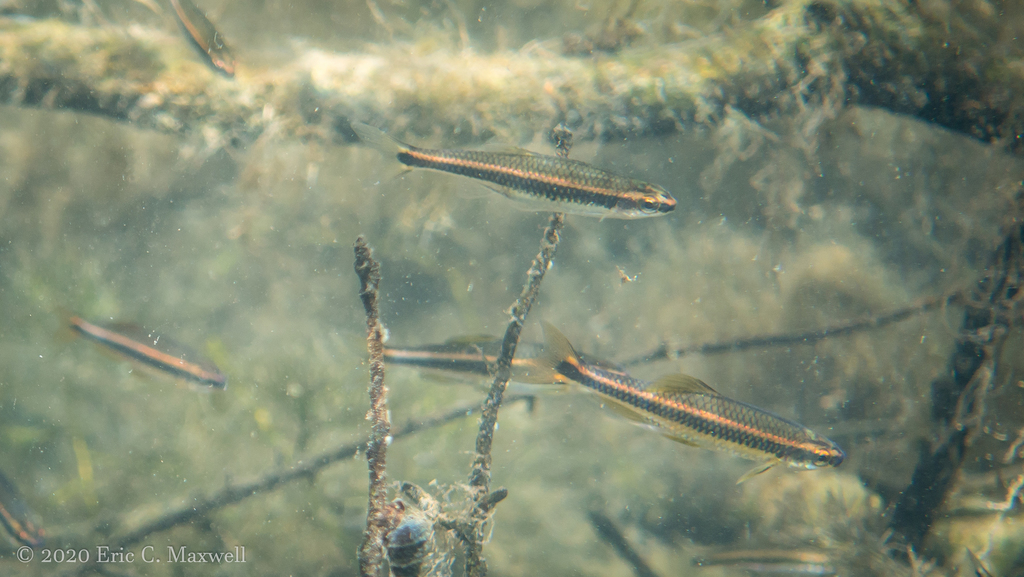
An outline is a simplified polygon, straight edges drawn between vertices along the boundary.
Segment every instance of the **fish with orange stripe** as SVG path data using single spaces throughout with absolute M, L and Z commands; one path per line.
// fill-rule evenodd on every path
M 221 390 L 226 388 L 227 378 L 213 363 L 171 339 L 157 333 L 129 323 L 116 323 L 102 326 L 88 322 L 77 316 L 73 316 L 68 320 L 72 330 L 114 352 L 131 360 L 174 378 L 190 383 Z
M 397 365 L 402 365 L 467 377 L 486 378 L 492 376 L 501 350 L 502 338 L 484 335 L 454 337 L 443 343 L 407 347 L 395 346 L 385 346 L 383 353 L 385 362 Z M 516 356 L 511 360 L 512 381 L 527 384 L 569 384 L 567 379 L 543 366 L 539 358 L 544 348 L 537 344 L 520 342 L 516 350 Z M 625 370 L 613 363 L 580 353 L 580 357 L 587 363 L 607 370 L 620 372 Z
M 698 379 L 680 374 L 665 376 L 651 383 L 634 378 L 622 372 L 611 371 L 589 364 L 578 355 L 569 342 L 557 329 L 545 323 L 545 363 L 555 372 L 598 394 L 609 407 L 634 421 L 651 427 L 673 440 L 688 445 L 727 452 L 756 461 L 760 464 L 739 479 L 740 483 L 779 464 L 808 469 L 839 465 L 845 458 L 844 452 L 832 441 L 799 424 L 758 408 L 723 396 Z
M 410 168 L 424 168 L 472 178 L 530 210 L 562 212 L 604 218 L 634 219 L 665 214 L 675 209 L 676 201 L 668 191 L 658 185 L 617 175 L 586 163 L 562 157 L 543 155 L 521 150 L 499 152 L 453 149 L 425 149 L 405 144 L 389 136 L 378 129 L 358 122 L 352 122 L 352 128 L 363 142 L 378 149 Z
M 34 548 L 39 548 L 43 546 L 45 541 L 45 532 L 41 527 L 35 514 L 29 508 L 20 492 L 14 484 L 7 476 L 0 472 L 0 523 L 14 540 L 23 545 Z
M 224 41 L 223 37 L 206 16 L 191 0 L 170 0 L 176 16 L 181 26 L 196 49 L 202 53 L 211 67 L 228 77 L 234 77 L 236 64 L 233 54 Z

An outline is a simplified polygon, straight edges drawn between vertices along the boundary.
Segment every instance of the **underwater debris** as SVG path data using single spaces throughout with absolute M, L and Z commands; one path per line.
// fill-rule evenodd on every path
M 582 162 L 568 159 L 563 156 L 546 156 L 527 151 L 499 152 L 452 149 L 424 149 L 401 143 L 378 129 L 354 121 L 351 126 L 364 143 L 380 150 L 408 167 L 429 169 L 469 177 L 480 181 L 489 188 L 531 210 L 554 211 L 604 218 L 641 218 L 665 214 L 675 209 L 676 201 L 668 191 L 657 185 L 619 176 Z
M 434 548 L 434 536 L 433 521 L 423 512 L 411 512 L 407 509 L 401 521 L 385 538 L 385 545 L 391 573 L 395 577 L 418 577 L 427 573 L 422 572 L 424 563 L 428 561 L 433 554 Z
M 922 451 L 909 485 L 903 490 L 895 504 L 889 527 L 907 543 L 910 550 L 920 550 L 964 463 L 971 436 L 979 426 L 984 407 L 984 399 L 995 373 L 997 353 L 1019 314 L 1019 304 L 1024 286 L 1024 226 L 1016 225 L 1009 232 L 993 253 L 986 275 L 976 283 L 970 298 L 963 299 L 964 311 L 959 338 L 944 373 L 932 383 L 932 420 L 938 442 Z
M 562 54 L 569 56 L 589 56 L 595 51 L 610 53 L 615 53 L 628 46 L 637 39 L 645 35 L 646 31 L 632 19 L 641 0 L 632 0 L 626 12 L 620 17 L 610 15 L 599 25 L 592 27 L 582 34 L 573 32 L 567 33 L 563 36 L 562 47 Z
M 669 439 L 688 445 L 732 453 L 762 463 L 740 478 L 741 482 L 780 463 L 799 468 L 837 467 L 844 460 L 845 454 L 835 443 L 803 426 L 758 408 L 722 396 L 700 380 L 682 374 L 665 376 L 652 383 L 644 382 L 619 372 L 611 372 L 588 364 L 580 358 L 566 338 L 550 324 L 544 324 L 546 361 L 553 369 L 601 396 L 614 411 L 637 423 L 652 426 Z
M 105 326 L 97 325 L 84 320 L 77 316 L 72 316 L 69 320 L 70 327 L 79 334 L 128 359 L 142 364 L 177 379 L 219 390 L 226 390 L 227 378 L 211 361 L 200 356 L 195 352 L 171 339 L 152 331 L 131 323 L 117 323 Z
M 419 577 L 423 575 L 436 575 L 435 566 L 440 563 L 445 563 L 444 559 L 435 557 L 436 541 L 434 526 L 440 512 L 440 507 L 436 500 L 426 491 L 412 483 L 402 483 L 400 491 L 406 498 L 400 501 L 404 509 L 404 515 L 401 521 L 384 539 L 391 572 L 394 577 Z

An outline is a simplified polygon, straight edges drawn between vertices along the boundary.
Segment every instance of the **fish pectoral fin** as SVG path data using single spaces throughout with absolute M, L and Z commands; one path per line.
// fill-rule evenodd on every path
M 515 197 L 514 192 L 510 188 L 489 182 L 485 181 L 478 181 L 482 186 L 495 192 L 507 198 L 515 200 L 520 200 Z
M 702 381 L 694 377 L 679 373 L 678 374 L 666 375 L 659 378 L 645 390 L 657 394 L 707 394 L 721 396 L 718 392 Z
M 522 383 L 543 385 L 554 384 L 566 384 L 570 381 L 550 367 L 545 364 L 541 359 L 514 359 L 512 369 L 512 380 Z
M 664 434 L 663 436 L 675 442 L 692 447 L 700 448 L 700 445 L 683 437 L 670 434 Z
M 606 407 L 616 414 L 633 422 L 648 425 L 652 424 L 650 418 L 639 412 L 627 405 L 611 399 L 605 398 L 601 401 Z
M 737 480 L 736 484 L 738 485 L 750 479 L 767 471 L 776 465 L 777 463 L 773 462 L 770 462 L 757 465 L 745 473 Z

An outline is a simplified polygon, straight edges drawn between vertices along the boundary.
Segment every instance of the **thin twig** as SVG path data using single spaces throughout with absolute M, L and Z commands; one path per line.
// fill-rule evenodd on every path
M 526 318 L 539 292 L 540 286 L 546 272 L 550 268 L 559 240 L 559 233 L 564 223 L 564 213 L 553 213 L 542 236 L 539 252 L 533 260 L 520 296 L 510 309 L 511 318 L 504 335 L 500 354 L 495 364 L 495 377 L 484 405 L 479 431 L 476 442 L 476 454 L 472 467 L 469 484 L 471 495 L 475 503 L 469 523 L 455 523 L 451 528 L 465 545 L 466 573 L 469 577 L 484 577 L 487 572 L 486 563 L 482 556 L 482 547 L 484 540 L 484 528 L 495 505 L 507 496 L 507 490 L 503 489 L 490 493 L 491 448 L 499 409 L 508 383 L 511 377 L 511 365 Z M 572 146 L 572 133 L 564 125 L 560 125 L 551 132 L 560 156 L 567 157 Z
M 631 545 L 612 520 L 601 511 L 590 511 L 588 515 L 590 522 L 598 536 L 613 548 L 616 552 L 632 569 L 636 577 L 659 577 Z
M 957 292 L 943 296 L 927 298 L 921 303 L 902 308 L 892 312 L 806 332 L 773 334 L 744 337 L 728 341 L 682 346 L 672 348 L 666 342 L 655 350 L 622 362 L 623 366 L 634 366 L 662 360 L 674 359 L 690 354 L 708 355 L 742 351 L 747 349 L 799 345 L 810 345 L 827 338 L 845 336 L 858 332 L 881 328 L 933 310 L 958 300 L 961 293 Z
M 474 531 L 471 540 L 463 539 L 466 549 L 466 574 L 475 577 L 486 575 L 486 564 L 482 556 L 483 528 L 490 515 L 491 506 L 487 506 L 490 487 L 491 446 L 499 409 L 511 374 L 511 364 L 525 320 L 539 292 L 541 282 L 553 259 L 559 240 L 559 232 L 564 222 L 564 214 L 553 213 L 542 237 L 540 251 L 533 261 L 527 273 L 527 280 L 519 297 L 511 309 L 511 318 L 504 335 L 500 355 L 496 363 L 495 377 L 484 405 L 480 427 L 476 442 L 476 454 L 472 467 L 469 484 L 476 506 L 473 513 Z
M 384 330 L 379 320 L 378 304 L 378 289 L 381 278 L 379 265 L 372 257 L 371 250 L 361 235 L 355 242 L 355 269 L 360 281 L 360 296 L 367 316 L 367 341 L 370 357 L 370 410 L 367 417 L 371 422 L 371 433 L 366 452 L 369 472 L 369 492 L 366 528 L 358 556 L 360 572 L 364 577 L 375 577 L 378 573 L 384 557 L 383 544 L 384 536 L 398 524 L 397 512 L 387 504 L 386 469 L 386 448 L 391 441 L 389 416 L 387 406 L 387 389 L 384 380 L 383 341 Z

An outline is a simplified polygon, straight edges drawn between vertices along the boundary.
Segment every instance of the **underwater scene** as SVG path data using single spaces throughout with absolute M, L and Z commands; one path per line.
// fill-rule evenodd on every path
M 997 0 L 339 0 L 0 0 L 0 575 L 533 576 L 1024 576 L 1024 184 L 1024 5 Z

